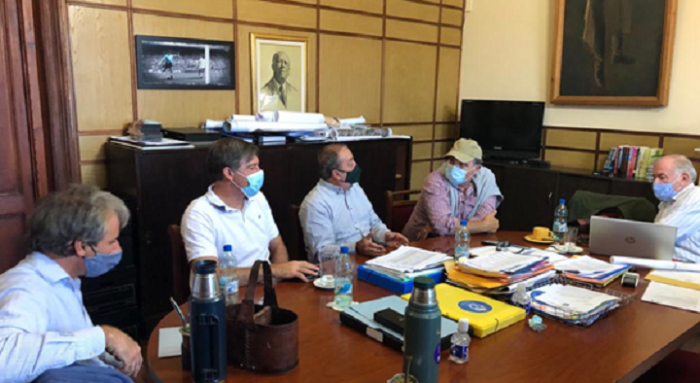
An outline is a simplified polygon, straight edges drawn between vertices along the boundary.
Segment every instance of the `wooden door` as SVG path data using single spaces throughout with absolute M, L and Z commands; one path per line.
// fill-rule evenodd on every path
M 44 147 L 42 143 L 43 139 L 40 107 L 37 103 L 38 92 L 33 91 L 37 88 L 35 59 L 33 33 L 31 26 L 31 4 L 17 0 L 1 0 L 0 5 L 0 138 L 0 207 L 0 273 L 15 265 L 26 253 L 25 229 L 27 216 L 31 210 L 35 201 L 35 195 L 43 194 L 38 190 L 34 177 L 46 180 L 44 157 L 41 153 Z

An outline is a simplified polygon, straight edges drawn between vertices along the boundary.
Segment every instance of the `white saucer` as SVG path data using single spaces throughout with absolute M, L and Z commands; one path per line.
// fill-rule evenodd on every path
M 327 283 L 323 283 L 325 282 L 320 278 L 313 281 L 314 286 L 321 289 L 328 290 L 333 290 L 334 288 L 334 283 L 332 279 L 331 280 L 331 281 Z

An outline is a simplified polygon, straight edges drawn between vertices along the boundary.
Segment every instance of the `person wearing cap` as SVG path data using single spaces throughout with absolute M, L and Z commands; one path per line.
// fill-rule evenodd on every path
M 504 198 L 497 185 L 494 174 L 488 169 L 482 166 L 482 150 L 476 141 L 462 138 L 457 141 L 445 157 L 447 159 L 439 169 L 429 174 L 424 181 L 421 195 L 402 233 L 411 241 L 419 240 L 427 232 L 433 235 L 442 236 L 453 235 L 463 219 L 467 219 L 470 233 L 493 233 L 497 231 L 499 224 L 495 211 Z
M 359 183 L 361 171 L 348 147 L 342 144 L 331 144 L 324 147 L 319 155 L 320 180 L 316 186 L 305 198 L 301 206 L 299 214 L 309 261 L 316 262 L 322 253 L 337 253 L 341 246 L 347 246 L 352 253 L 370 256 L 378 256 L 386 253 L 385 245 L 396 246 L 407 244 L 408 240 L 402 234 L 389 231 L 374 211 L 371 203 Z

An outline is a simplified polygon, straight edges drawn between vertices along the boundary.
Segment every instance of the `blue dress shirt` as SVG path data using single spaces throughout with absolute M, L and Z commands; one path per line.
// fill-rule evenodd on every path
M 105 365 L 98 358 L 105 350 L 105 334 L 101 328 L 93 325 L 83 305 L 80 279 L 72 279 L 60 265 L 44 254 L 35 252 L 29 255 L 20 263 L 0 276 L 0 382 L 29 382 L 47 370 L 65 367 L 75 363 Z
M 373 241 L 384 244 L 388 229 L 374 211 L 372 205 L 362 188 L 357 183 L 352 185 L 347 191 L 324 180 L 319 180 L 318 184 L 306 197 L 301 206 L 299 214 L 307 251 L 310 261 L 316 261 L 320 253 L 333 252 L 339 251 L 339 246 L 347 246 L 351 253 L 355 253 L 355 244 L 371 232 Z

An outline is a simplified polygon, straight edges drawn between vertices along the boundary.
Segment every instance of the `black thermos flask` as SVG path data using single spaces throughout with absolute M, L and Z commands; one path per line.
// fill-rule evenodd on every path
M 195 276 L 192 288 L 192 293 L 189 299 L 189 309 L 191 334 L 190 338 L 191 346 L 192 379 L 196 383 L 213 383 L 222 382 L 227 376 L 225 299 L 220 291 L 216 275 L 216 262 L 209 260 L 195 262 Z

